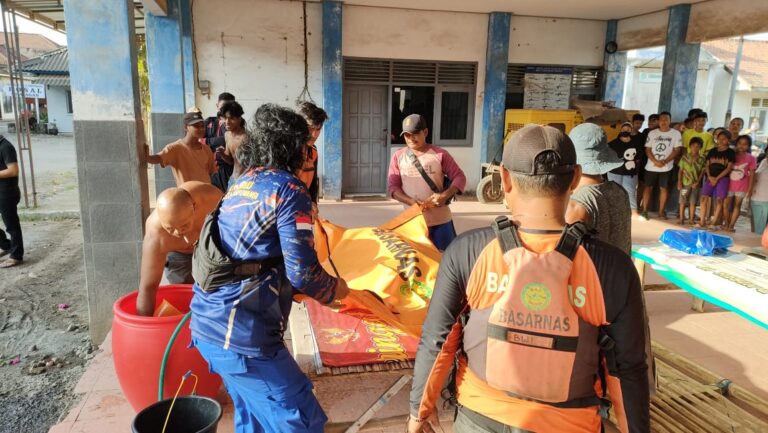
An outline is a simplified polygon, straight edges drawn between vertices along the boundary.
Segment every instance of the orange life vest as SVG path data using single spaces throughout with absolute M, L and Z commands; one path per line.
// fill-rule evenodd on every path
M 302 168 L 298 174 L 299 178 L 309 189 L 311 185 L 315 175 L 316 167 L 316 163 L 318 156 L 317 150 L 316 146 L 312 145 L 311 146 L 307 146 L 307 150 Z
M 494 225 L 509 270 L 497 283 L 498 291 L 504 294 L 490 307 L 471 311 L 464 330 L 463 345 L 470 370 L 494 388 L 504 391 L 513 397 L 563 407 L 607 406 L 607 401 L 596 396 L 595 379 L 598 372 L 601 346 L 599 327 L 583 321 L 574 309 L 585 300 L 578 292 L 584 288 L 574 288 L 569 286 L 573 260 L 588 229 L 581 223 L 568 226 L 564 231 L 555 250 L 539 254 L 528 250 L 522 246 L 517 229 L 507 218 L 499 217 Z

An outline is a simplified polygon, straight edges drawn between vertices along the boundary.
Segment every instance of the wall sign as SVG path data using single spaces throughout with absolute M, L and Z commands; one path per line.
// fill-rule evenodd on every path
M 34 98 L 43 99 L 46 97 L 45 92 L 45 85 L 41 84 L 24 84 L 25 97 L 30 98 Z M 13 93 L 10 85 L 3 86 L 3 92 L 9 96 Z M 16 90 L 18 95 L 21 95 L 21 86 L 16 84 Z
M 524 108 L 529 109 L 569 109 L 569 104 L 573 68 L 564 67 L 528 66 L 526 70 L 524 78 Z

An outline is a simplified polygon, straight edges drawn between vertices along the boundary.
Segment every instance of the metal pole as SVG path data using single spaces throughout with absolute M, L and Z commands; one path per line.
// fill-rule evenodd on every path
M 725 119 L 725 126 L 727 127 L 731 119 L 732 115 L 732 109 L 736 91 L 738 86 L 738 79 L 743 48 L 744 41 L 744 37 L 742 35 L 739 40 L 738 46 L 735 59 L 735 63 L 731 82 L 730 91 L 726 114 Z
M 14 118 L 16 127 L 17 143 L 19 150 L 19 166 L 21 174 L 25 207 L 29 207 L 28 197 L 26 185 L 25 170 L 23 162 L 23 153 L 21 139 L 19 116 L 19 106 L 16 93 L 16 83 L 14 78 L 13 65 L 13 57 L 11 54 L 11 48 L 8 33 L 10 27 L 5 1 L 0 1 L 0 14 L 3 20 L 3 30 L 6 47 L 6 54 L 8 62 L 8 68 L 11 91 L 12 102 L 14 109 Z
M 37 208 L 37 195 L 32 153 L 32 148 L 29 123 L 29 116 L 25 116 L 24 123 L 26 130 L 26 142 L 29 159 L 30 177 L 32 189 L 33 202 L 33 206 Z M 22 100 L 26 103 L 26 91 L 24 85 L 24 81 L 20 50 L 18 26 L 17 25 L 15 11 L 12 10 L 12 14 L 16 52 L 15 51 L 16 57 L 22 94 Z

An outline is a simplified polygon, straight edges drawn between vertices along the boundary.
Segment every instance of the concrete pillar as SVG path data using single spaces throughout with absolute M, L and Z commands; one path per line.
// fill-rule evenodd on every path
M 192 30 L 192 9 L 191 0 L 179 0 L 179 12 L 181 23 L 182 66 L 184 81 L 184 105 L 187 109 L 196 105 L 195 89 L 196 89 L 196 74 L 194 62 L 194 46 Z
M 323 148 L 321 152 L 323 165 L 322 194 L 324 198 L 340 200 L 342 192 L 342 103 L 342 68 L 343 64 L 342 51 L 342 3 L 334 1 L 323 1 L 322 8 L 322 31 L 323 43 L 322 60 L 323 82 L 323 107 L 329 116 L 323 127 Z
M 624 92 L 627 68 L 627 51 L 617 51 L 613 53 L 604 52 L 603 101 L 613 101 L 617 107 L 623 107 Z M 617 20 L 609 20 L 607 24 L 606 39 L 606 45 L 611 42 L 616 43 L 617 39 Z
M 160 151 L 166 145 L 180 138 L 184 133 L 182 118 L 186 110 L 183 57 L 181 15 L 180 0 L 167 0 L 167 16 L 157 16 L 150 13 L 145 14 L 145 22 L 147 49 L 147 62 L 149 77 L 149 88 L 152 105 L 149 116 L 152 148 L 155 153 Z M 157 193 L 176 185 L 171 169 L 154 165 L 155 185 Z M 188 8 L 185 13 L 189 14 Z
M 686 117 L 689 110 L 693 108 L 700 48 L 700 43 L 688 44 L 686 41 L 691 5 L 687 3 L 670 7 L 665 53 L 659 103 L 659 112 L 667 111 L 671 112 L 673 121 L 683 121 Z
M 111 327 L 112 305 L 119 296 L 137 289 L 144 220 L 148 213 L 148 204 L 146 168 L 141 157 L 145 140 L 141 118 L 136 56 L 134 21 L 134 5 L 132 0 L 65 0 L 64 4 L 69 54 L 69 64 L 74 112 L 74 133 L 78 169 L 79 191 L 90 321 L 90 333 L 95 342 L 101 342 Z
M 504 122 L 509 46 L 511 13 L 491 12 L 489 17 L 486 58 L 485 83 L 484 89 L 481 146 L 481 161 L 490 162 L 502 147 L 504 135 Z

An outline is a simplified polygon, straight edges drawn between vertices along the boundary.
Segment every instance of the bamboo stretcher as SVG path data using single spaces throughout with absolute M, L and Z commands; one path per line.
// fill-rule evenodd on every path
M 768 403 L 747 390 L 677 354 L 660 344 L 653 342 L 653 349 L 656 359 L 658 382 L 657 390 L 651 401 L 651 431 L 655 433 L 719 433 L 723 432 L 744 433 L 761 433 L 768 432 Z M 615 417 L 610 420 L 615 424 Z

